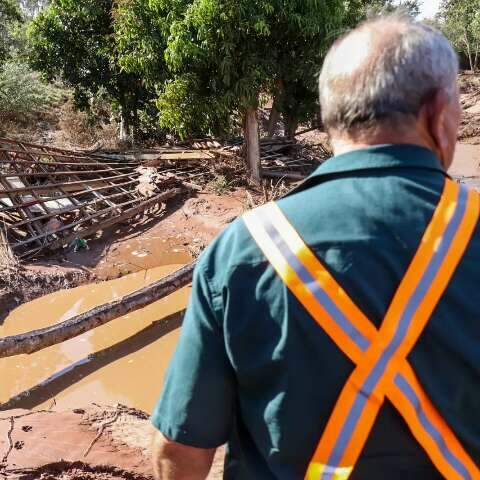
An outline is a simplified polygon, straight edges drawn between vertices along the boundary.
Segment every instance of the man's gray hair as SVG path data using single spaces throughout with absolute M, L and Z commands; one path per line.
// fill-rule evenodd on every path
M 403 16 L 393 15 L 369 20 L 336 41 L 327 55 L 320 77 L 320 96 L 323 121 L 328 131 L 333 131 L 350 133 L 388 122 L 394 125 L 416 118 L 422 106 L 436 91 L 443 90 L 454 97 L 459 66 L 458 58 L 451 45 L 442 33 L 428 26 Z

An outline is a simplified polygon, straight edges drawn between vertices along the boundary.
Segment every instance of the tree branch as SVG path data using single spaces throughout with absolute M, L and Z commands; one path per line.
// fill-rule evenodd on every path
M 31 354 L 48 347 L 76 337 L 84 333 L 107 323 L 117 318 L 138 310 L 167 296 L 179 289 L 189 284 L 192 280 L 195 263 L 194 262 L 154 283 L 113 302 L 105 304 L 53 326 L 14 336 L 7 337 L 0 339 L 0 358 L 23 354 Z

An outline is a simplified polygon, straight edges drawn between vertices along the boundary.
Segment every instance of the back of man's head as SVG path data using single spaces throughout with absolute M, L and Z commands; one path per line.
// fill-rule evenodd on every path
M 456 95 L 456 80 L 458 72 L 458 59 L 450 43 L 439 31 L 405 16 L 392 15 L 369 20 L 337 40 L 326 57 L 320 78 L 320 97 L 324 124 L 331 134 L 351 136 L 369 129 L 385 126 L 395 129 L 414 124 L 423 105 L 440 90 L 452 98 Z

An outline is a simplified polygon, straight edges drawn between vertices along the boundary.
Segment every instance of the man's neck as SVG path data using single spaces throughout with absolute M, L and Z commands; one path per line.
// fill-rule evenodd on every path
M 377 145 L 396 144 L 402 144 L 415 145 L 426 148 L 434 152 L 439 157 L 438 153 L 434 144 L 421 136 L 416 134 L 396 135 L 392 134 L 390 135 L 381 133 L 383 134 L 369 135 L 368 139 L 364 135 L 359 135 L 354 138 L 344 135 L 332 135 L 330 141 L 335 155 L 338 155 L 372 147 Z

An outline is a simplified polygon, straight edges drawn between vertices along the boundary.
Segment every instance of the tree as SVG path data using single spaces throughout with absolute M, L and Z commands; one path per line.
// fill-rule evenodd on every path
M 240 113 L 245 134 L 247 155 L 254 177 L 258 180 L 259 174 L 257 110 L 259 106 L 261 94 L 272 93 L 280 84 L 283 97 L 287 98 L 287 92 L 301 91 L 307 78 L 313 85 L 314 75 L 320 65 L 320 59 L 333 35 L 338 29 L 344 13 L 342 1 L 293 0 L 288 2 L 281 0 L 193 0 L 188 4 L 172 2 L 180 7 L 169 17 L 165 56 L 167 66 L 173 76 L 166 81 L 159 95 L 160 122 L 182 136 L 198 128 L 207 129 L 212 133 L 220 133 L 228 127 L 234 112 Z M 293 117 L 298 118 L 298 105 L 283 102 L 282 107 L 286 112 L 289 107 Z M 150 4 L 165 4 L 164 0 L 151 0 Z
M 13 43 L 13 39 L 11 33 L 12 26 L 17 22 L 22 20 L 21 12 L 15 0 L 0 0 L 0 66 L 8 58 L 11 47 Z
M 273 134 L 273 129 L 278 113 L 283 113 L 287 136 L 294 137 L 299 122 L 307 122 L 317 117 L 319 110 L 316 75 L 321 67 L 326 49 L 336 36 L 349 29 L 354 27 L 361 21 L 370 16 L 401 10 L 415 17 L 419 14 L 419 7 L 418 0 L 405 0 L 401 1 L 387 0 L 351 0 L 345 3 L 345 10 L 338 20 L 343 20 L 330 29 L 330 39 L 324 38 L 325 32 L 319 31 L 320 36 L 315 39 L 315 35 L 308 39 L 312 48 L 306 47 L 304 37 L 298 35 L 298 31 L 294 28 L 286 42 L 291 46 L 291 55 L 283 51 L 275 63 L 278 67 L 277 79 L 273 91 L 274 99 L 271 119 L 269 123 L 269 134 Z M 279 19 L 280 42 L 286 40 L 287 35 L 288 23 Z
M 171 23 L 179 17 L 188 4 L 188 0 L 117 0 L 114 12 L 114 25 L 119 64 L 124 72 L 141 78 L 144 86 L 151 96 L 151 102 L 146 106 L 150 119 L 158 124 L 158 93 L 164 89 L 166 84 L 171 77 L 165 58 L 165 52 Z M 166 129 L 178 134 L 183 137 L 196 131 L 203 132 L 204 128 L 194 129 L 195 121 L 189 122 L 190 118 L 186 114 L 183 120 L 179 118 L 174 122 L 160 124 Z M 171 107 L 169 103 L 161 108 L 169 109 Z M 193 113 L 191 117 L 197 117 Z
M 48 78 L 60 76 L 66 85 L 73 88 L 75 105 L 79 108 L 88 110 L 91 99 L 103 91 L 111 103 L 114 110 L 118 111 L 121 119 L 121 130 L 124 138 L 131 132 L 130 127 L 137 127 L 140 122 L 140 113 L 147 106 L 151 98 L 150 93 L 146 90 L 140 77 L 124 71 L 118 61 L 118 54 L 112 16 L 113 8 L 113 0 L 52 0 L 47 8 L 43 10 L 33 19 L 28 32 L 31 47 L 30 62 L 33 67 L 46 74 Z
M 319 111 L 317 80 L 317 75 L 320 69 L 325 55 L 330 45 L 338 35 L 342 33 L 348 11 L 344 9 L 343 5 L 331 3 L 329 9 L 324 8 L 322 12 L 316 11 L 314 4 L 307 2 L 292 2 L 283 8 L 282 15 L 278 15 L 272 31 L 272 42 L 278 46 L 272 53 L 275 75 L 275 85 L 272 91 L 274 99 L 272 111 L 272 116 L 276 116 L 276 110 L 283 115 L 286 135 L 290 138 L 294 137 L 299 124 L 313 119 Z M 296 15 L 301 19 L 292 21 Z M 275 124 L 272 118 L 270 125 Z
M 477 71 L 478 67 L 480 48 L 480 0 L 442 0 L 438 17 L 440 21 L 444 32 L 451 41 L 457 50 L 459 54 L 468 60 L 469 66 L 472 71 Z

